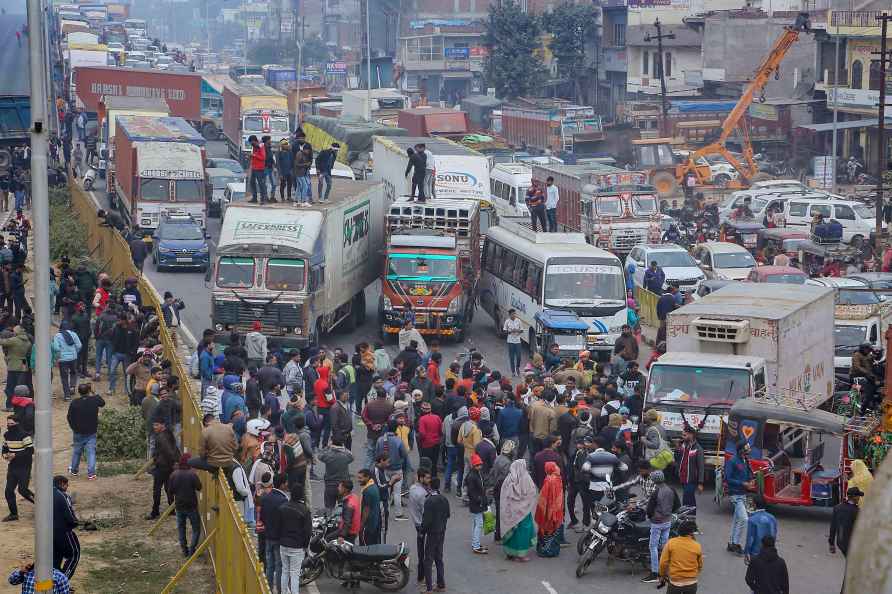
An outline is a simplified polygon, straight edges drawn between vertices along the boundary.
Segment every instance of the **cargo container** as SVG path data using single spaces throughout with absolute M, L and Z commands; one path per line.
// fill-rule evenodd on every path
M 297 210 L 287 204 L 258 205 L 242 204 L 227 207 L 223 219 L 212 272 L 211 317 L 214 331 L 225 340 L 232 331 L 248 332 L 256 320 L 262 323 L 262 331 L 274 346 L 305 347 L 317 345 L 324 335 L 340 325 L 351 331 L 364 322 L 366 315 L 365 289 L 376 280 L 380 271 L 380 258 L 384 237 L 384 214 L 388 205 L 380 185 L 367 182 L 342 181 L 334 185 L 328 201 Z
M 470 132 L 468 116 L 466 112 L 449 109 L 432 107 L 418 107 L 399 111 L 397 125 L 407 130 L 410 136 L 440 137 L 460 140 Z
M 107 66 L 108 60 L 108 52 L 105 45 L 75 43 L 77 44 L 70 44 L 66 53 L 66 57 L 70 71 L 74 71 L 76 68 L 94 66 Z
M 116 123 L 119 116 L 139 115 L 153 117 L 160 117 L 169 116 L 169 107 L 164 99 L 155 99 L 132 97 L 111 96 L 103 98 L 99 105 L 97 114 L 99 135 L 98 144 L 99 159 L 98 170 L 100 176 L 106 176 L 108 192 L 112 192 L 114 188 L 114 147 L 110 139 L 114 139 L 116 132 Z
M 342 116 L 381 123 L 381 119 L 394 124 L 399 111 L 411 107 L 410 99 L 395 88 L 380 88 L 371 90 L 371 107 L 368 102 L 369 90 L 344 90 L 342 96 L 343 107 Z
M 797 403 L 804 408 L 820 407 L 832 397 L 834 381 L 834 292 L 833 288 L 802 285 L 785 285 L 781 293 L 775 285 L 760 283 L 733 283 L 669 314 L 666 332 L 667 352 L 651 365 L 644 406 L 656 409 L 669 438 L 678 437 L 686 424 L 698 429 L 699 440 L 707 450 L 716 450 L 721 427 L 731 406 L 740 398 L 765 397 Z
M 315 148 L 330 146 L 334 141 L 339 143 L 338 161 L 350 166 L 358 179 L 365 179 L 371 174 L 373 167 L 372 158 L 374 137 L 406 136 L 406 130 L 369 122 L 321 116 L 306 116 L 301 127 L 306 134 L 307 141 Z
M 223 135 L 223 90 L 227 84 L 235 84 L 227 75 L 203 75 L 201 86 L 201 114 L 202 118 L 200 131 L 205 138 L 209 140 L 220 139 Z
M 95 66 L 77 68 L 74 72 L 77 96 L 89 112 L 97 112 L 98 105 L 102 97 L 117 96 L 164 99 L 169 106 L 171 116 L 183 118 L 193 123 L 199 123 L 201 119 L 201 76 L 193 73 L 175 73 L 153 70 L 149 71 L 124 68 Z
M 513 145 L 524 148 L 528 147 L 543 150 L 549 150 L 555 153 L 564 152 L 584 151 L 584 144 L 600 141 L 605 137 L 600 116 L 595 114 L 593 107 L 574 105 L 562 100 L 546 99 L 531 99 L 509 105 L 503 105 L 501 111 L 501 133 Z
M 294 87 L 297 81 L 297 70 L 293 67 L 271 64 L 262 66 L 262 74 L 264 78 L 265 84 L 280 91 L 285 92 Z
M 206 140 L 181 117 L 121 116 L 116 119 L 115 148 L 115 188 L 113 204 L 131 226 L 138 225 L 142 233 L 149 234 L 156 228 L 163 215 L 190 215 L 204 227 L 206 219 L 206 204 L 204 172 L 205 148 Z
M 280 140 L 290 138 L 290 129 L 287 99 L 282 93 L 266 85 L 252 85 L 232 84 L 224 86 L 223 95 L 223 130 L 231 157 L 241 161 L 246 167 L 252 150 L 248 139 L 252 134 L 260 138 L 266 135 L 271 137 L 273 144 L 277 146 Z

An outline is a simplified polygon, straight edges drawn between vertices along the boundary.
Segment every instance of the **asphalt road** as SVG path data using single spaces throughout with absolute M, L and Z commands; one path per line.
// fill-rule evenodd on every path
M 0 95 L 30 95 L 30 87 L 28 65 L 28 40 L 25 35 L 21 35 L 21 47 L 16 40 L 16 30 L 20 31 L 26 23 L 25 14 L 2 14 L 0 18 L 0 45 L 3 49 L 0 53 Z M 0 2 L 5 7 L 7 2 Z
M 472 554 L 470 544 L 471 521 L 468 511 L 451 495 L 452 513 L 446 543 L 446 579 L 449 592 L 475 594 L 485 591 L 491 594 L 568 594 L 598 592 L 634 594 L 654 591 L 654 585 L 640 583 L 642 573 L 628 564 L 618 563 L 608 566 L 604 559 L 596 560 L 582 579 L 575 577 L 575 544 L 579 536 L 570 530 L 567 536 L 574 546 L 562 550 L 560 557 L 552 559 L 535 559 L 524 565 L 508 562 L 490 536 L 484 537 L 484 544 L 491 548 L 487 557 Z M 779 551 L 788 563 L 791 579 L 791 593 L 829 594 L 838 592 L 844 569 L 843 557 L 826 552 L 830 509 L 785 507 L 772 509 L 779 521 Z M 719 510 L 713 501 L 711 488 L 699 496 L 698 523 L 702 533 L 697 537 L 704 549 L 704 566 L 699 591 L 705 594 L 734 594 L 748 592 L 744 579 L 746 568 L 742 559 L 725 552 L 731 521 L 728 504 Z M 149 260 L 146 264 L 146 274 L 160 293 L 168 289 L 187 303 L 182 320 L 193 335 L 200 336 L 203 329 L 209 326 L 209 290 L 200 272 L 156 272 Z M 449 362 L 472 345 L 481 351 L 492 368 L 507 368 L 507 356 L 503 341 L 495 335 L 492 322 L 486 313 L 479 310 L 466 341 L 461 344 L 443 344 L 444 360 Z M 336 332 L 325 339 L 327 346 L 350 348 L 356 343 L 376 339 L 375 316 L 371 315 L 365 325 L 351 333 Z M 391 521 L 388 542 L 406 541 L 411 548 L 413 573 L 407 591 L 415 590 L 415 532 L 411 523 Z M 341 591 L 339 585 L 324 576 L 309 589 L 311 594 Z M 356 460 L 364 460 L 365 429 L 357 424 L 354 439 Z M 376 312 L 378 289 L 374 286 L 367 289 L 368 312 Z M 208 148 L 209 156 L 225 157 L 224 143 L 210 142 Z M 322 482 L 313 482 L 314 508 L 322 508 Z M 219 231 L 219 220 L 212 218 L 209 228 L 214 241 Z M 104 193 L 96 190 L 96 197 L 106 205 Z M 642 358 L 648 354 L 645 347 Z

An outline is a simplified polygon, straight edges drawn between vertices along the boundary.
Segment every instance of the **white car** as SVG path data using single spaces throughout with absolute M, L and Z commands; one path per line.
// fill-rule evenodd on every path
M 242 182 L 232 182 L 227 184 L 223 195 L 221 215 L 220 214 L 221 221 L 225 216 L 226 209 L 230 204 L 244 202 L 246 191 L 246 184 L 243 180 Z
M 756 263 L 752 255 L 747 249 L 737 244 L 726 242 L 707 242 L 696 245 L 692 251 L 693 255 L 708 279 L 720 280 L 734 280 L 743 281 L 748 277 L 752 269 L 756 267 Z
M 681 246 L 669 243 L 663 244 L 643 244 L 633 247 L 626 259 L 625 268 L 627 275 L 633 262 L 635 270 L 631 275 L 635 286 L 642 287 L 646 269 L 655 261 L 663 271 L 665 276 L 664 289 L 670 286 L 676 286 L 683 295 L 695 292 L 701 283 L 706 277 L 692 256 Z

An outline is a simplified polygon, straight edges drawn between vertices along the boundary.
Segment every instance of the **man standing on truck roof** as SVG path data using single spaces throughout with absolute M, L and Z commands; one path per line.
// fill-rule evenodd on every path
M 248 202 L 256 204 L 257 202 L 258 185 L 260 192 L 260 204 L 267 203 L 267 189 L 265 183 L 266 152 L 263 146 L 255 135 L 251 135 L 248 140 L 252 148 L 252 155 L 250 161 L 250 186 L 252 197 Z
M 407 178 L 412 171 L 410 201 L 415 201 L 416 187 L 418 191 L 418 201 L 422 203 L 426 201 L 424 184 L 427 158 L 424 153 L 411 148 L 407 148 L 408 161 L 405 175 Z
M 435 194 L 434 191 L 433 175 L 435 165 L 433 153 L 427 149 L 425 143 L 420 143 L 416 145 L 416 151 L 424 155 L 425 161 L 425 172 L 423 184 L 425 195 L 433 198 Z
M 278 201 L 275 198 L 275 191 L 276 187 L 275 176 L 276 161 L 270 136 L 266 135 L 262 137 L 262 142 L 265 153 L 265 158 L 264 181 L 269 181 L 269 201 L 273 203 Z
M 287 190 L 287 201 L 291 203 L 293 190 L 295 184 L 293 167 L 294 165 L 294 158 L 288 139 L 283 139 L 280 143 L 280 147 L 277 162 L 280 182 L 279 184 L 280 202 L 286 202 L 286 188 Z
M 546 200 L 545 204 L 548 229 L 549 232 L 557 232 L 557 208 L 559 200 L 559 191 L 556 185 L 555 186 L 553 176 L 549 176 L 546 180 Z
M 315 162 L 317 174 L 317 194 L 320 202 L 324 202 L 328 200 L 332 185 L 332 172 L 340 146 L 337 142 L 333 142 L 329 148 L 321 150 L 317 155 Z M 323 180 L 326 188 L 323 195 Z

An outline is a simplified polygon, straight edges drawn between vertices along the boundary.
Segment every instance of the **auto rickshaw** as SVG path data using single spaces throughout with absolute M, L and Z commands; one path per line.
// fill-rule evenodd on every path
M 764 228 L 758 231 L 757 249 L 762 255 L 764 262 L 772 264 L 774 256 L 782 253 L 786 255 L 791 259 L 798 256 L 798 244 L 803 241 L 809 239 L 809 233 L 804 230 L 797 230 L 789 228 Z
M 590 329 L 587 323 L 582 320 L 573 312 L 550 309 L 545 309 L 533 315 L 536 322 L 536 341 L 538 345 L 535 351 L 546 352 L 552 344 L 557 344 L 559 349 L 559 356 L 563 360 L 575 362 L 582 350 L 595 350 L 594 338 L 589 342 L 589 335 Z
M 878 417 L 868 416 L 845 417 L 787 399 L 780 401 L 769 398 L 747 398 L 738 401 L 731 407 L 727 421 L 722 428 L 725 460 L 733 458 L 740 442 L 746 441 L 751 447 L 749 462 L 754 474 L 758 492 L 768 504 L 781 505 L 832 507 L 841 501 L 840 495 L 846 492 L 847 472 L 853 460 L 865 457 L 865 449 L 879 430 L 881 423 Z M 824 439 L 828 434 L 842 438 L 838 458 L 825 450 L 832 442 Z M 834 468 L 827 468 L 822 464 L 826 453 L 834 462 Z M 716 500 L 721 504 L 722 495 L 717 493 Z
M 762 224 L 754 220 L 729 220 L 722 224 L 722 231 L 724 235 L 724 241 L 738 244 L 747 249 L 754 254 L 758 244 L 758 232 L 765 228 Z

